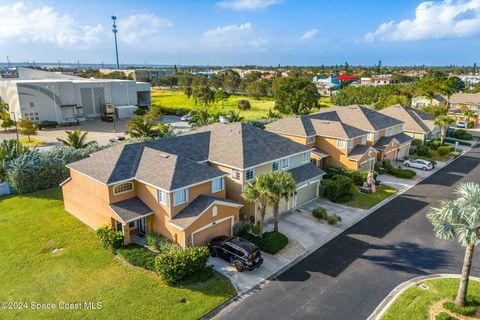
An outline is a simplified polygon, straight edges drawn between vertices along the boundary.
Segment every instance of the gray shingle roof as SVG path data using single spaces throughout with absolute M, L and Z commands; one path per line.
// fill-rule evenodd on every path
M 397 104 L 390 107 L 380 110 L 379 112 L 402 121 L 404 122 L 404 130 L 406 131 L 426 133 L 432 131 L 435 127 L 434 121 L 435 117 L 431 115 L 414 108 L 400 105 L 401 104 Z
M 383 150 L 394 140 L 398 141 L 401 144 L 405 143 L 412 140 L 413 138 L 404 133 L 400 133 L 395 135 L 386 137 L 386 136 L 380 138 L 377 142 L 374 147 L 379 150 Z
M 454 93 L 450 98 L 449 103 L 458 104 L 456 103 L 467 104 L 480 104 L 480 93 Z
M 330 156 L 330 154 L 326 151 L 320 148 L 316 148 L 310 153 L 317 155 L 318 157 L 323 158 Z
M 311 163 L 309 163 L 304 165 L 288 170 L 292 175 L 297 184 L 301 184 L 301 183 L 312 179 L 323 175 L 325 172 Z
M 109 206 L 124 222 L 128 222 L 153 214 L 153 210 L 152 210 L 141 200 L 137 197 L 133 197 L 126 200 L 124 200 L 114 203 L 110 204 Z
M 354 160 L 360 160 L 368 151 L 371 147 L 366 145 L 356 145 L 348 154 L 348 158 Z
M 170 222 L 184 229 L 188 228 L 196 219 L 216 201 L 227 203 L 241 207 L 242 205 L 235 201 L 228 199 L 204 195 L 200 195 L 173 217 Z

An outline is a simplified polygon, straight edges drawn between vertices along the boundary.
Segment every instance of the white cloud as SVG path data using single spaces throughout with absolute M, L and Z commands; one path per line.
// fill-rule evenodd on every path
M 119 18 L 117 23 L 119 32 L 119 37 L 120 41 L 130 44 L 139 44 L 157 40 L 159 35 L 159 29 L 173 27 L 173 23 L 169 20 L 163 19 L 151 14 L 134 14 L 136 15 L 131 15 L 125 18 Z
M 383 41 L 408 41 L 432 39 L 459 38 L 471 37 L 480 34 L 480 0 L 447 0 L 438 3 L 431 1 L 419 3 L 415 11 L 415 18 L 403 20 L 399 22 L 391 21 L 382 23 L 375 31 L 367 33 L 364 37 L 365 40 L 370 42 L 378 40 Z
M 221 1 L 217 3 L 217 6 L 224 9 L 243 10 L 256 10 L 265 8 L 276 4 L 280 2 L 280 0 L 224 0 L 226 1 Z
M 301 37 L 302 40 L 308 40 L 313 38 L 318 34 L 319 30 L 315 28 L 310 30 L 309 30 L 304 33 Z
M 228 25 L 221 27 L 219 27 L 205 31 L 203 35 L 203 45 L 206 48 L 213 48 L 223 50 L 227 50 L 237 48 L 241 48 L 247 50 L 249 49 L 259 51 L 263 51 L 265 46 L 268 42 L 267 38 L 258 35 L 253 26 L 250 22 L 245 22 L 247 23 L 236 25 Z

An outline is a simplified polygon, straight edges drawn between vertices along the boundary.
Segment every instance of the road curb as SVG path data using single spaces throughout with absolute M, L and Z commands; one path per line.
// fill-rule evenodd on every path
M 365 218 L 378 209 L 414 187 L 437 172 L 445 168 L 454 161 L 461 157 L 472 149 L 478 142 L 463 151 L 463 152 L 459 155 L 447 161 L 443 167 L 419 179 L 412 185 L 405 189 L 400 191 L 379 203 L 366 211 L 365 215 L 359 217 L 351 220 L 348 224 L 345 224 L 345 228 L 339 232 L 326 236 L 322 241 L 308 249 L 291 261 L 282 266 L 281 268 L 271 273 L 252 287 L 239 293 L 237 289 L 237 295 L 236 295 L 213 310 L 203 316 L 201 319 L 211 319 L 227 306 L 235 302 L 240 301 L 256 291 L 260 290 L 265 285 L 270 281 L 274 279 L 311 254 L 338 236 L 350 229 L 354 225 L 358 223 Z
M 435 274 L 431 275 L 423 276 L 413 278 L 402 283 L 393 289 L 377 307 L 371 315 L 366 320 L 379 320 L 388 309 L 391 305 L 403 292 L 412 287 L 420 284 L 425 281 L 434 279 L 449 278 L 459 278 L 462 276 L 458 274 Z M 480 281 L 480 278 L 472 276 L 468 279 L 473 280 Z

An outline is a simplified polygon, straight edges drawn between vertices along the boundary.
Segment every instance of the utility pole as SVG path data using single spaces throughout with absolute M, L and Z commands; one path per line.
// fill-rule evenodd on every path
M 121 69 L 119 67 L 118 49 L 117 40 L 117 35 L 118 29 L 117 31 L 116 21 L 117 17 L 115 16 L 111 16 L 111 17 L 113 21 L 113 28 L 112 30 L 114 34 L 115 44 L 116 62 L 117 66 L 117 70 Z
M 9 56 L 7 56 L 7 63 L 9 69 L 10 67 L 10 63 Z

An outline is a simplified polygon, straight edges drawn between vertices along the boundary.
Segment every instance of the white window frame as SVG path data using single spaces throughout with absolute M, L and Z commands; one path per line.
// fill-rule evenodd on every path
M 133 191 L 134 189 L 134 183 L 132 182 L 124 182 L 117 184 L 113 186 L 113 194 L 116 195 L 117 195 Z M 127 185 L 131 185 L 131 189 L 119 191 L 116 191 L 118 187 L 125 186 Z
M 307 144 L 313 144 L 315 141 L 315 136 L 311 136 L 307 137 Z
M 310 160 L 310 152 L 304 152 L 303 155 L 303 162 L 309 162 Z
M 348 149 L 352 149 L 354 145 L 354 140 L 353 139 L 349 139 L 348 142 Z
M 394 131 L 393 128 L 394 127 L 390 127 L 386 129 L 385 134 L 386 137 L 392 136 Z
M 224 178 L 222 177 L 220 178 L 218 178 L 211 181 L 212 191 L 212 193 L 220 192 L 220 191 L 224 190 Z M 216 188 L 216 183 L 217 183 L 220 182 L 220 185 L 218 189 L 218 185 L 216 190 L 215 186 Z
M 135 220 L 128 223 L 128 225 L 130 230 L 136 229 L 137 227 L 137 221 Z M 129 225 L 131 224 L 133 223 L 135 225 L 132 227 Z
M 347 144 L 346 140 L 341 139 L 337 139 L 336 144 L 337 147 L 340 148 L 346 148 Z
M 273 161 L 272 164 L 272 171 L 274 172 L 279 171 L 280 166 L 280 162 L 278 161 Z
M 364 145 L 367 143 L 367 136 L 365 135 L 363 136 L 362 136 L 361 140 L 361 144 Z
M 176 206 L 184 204 L 188 202 L 189 194 L 189 190 L 188 188 L 184 188 L 174 192 L 173 197 L 174 206 Z M 181 196 L 181 198 L 178 197 Z
M 159 189 L 157 189 L 157 200 L 158 202 L 166 205 L 167 203 L 167 193 Z
M 241 180 L 241 171 L 236 169 L 232 169 L 231 176 L 233 180 Z
M 251 169 L 247 169 L 245 172 L 245 177 L 246 181 L 250 181 L 254 179 L 255 177 L 255 173 L 254 168 L 249 168 Z M 248 178 L 249 172 L 253 173 L 252 174 L 252 177 L 250 178 Z
M 281 166 L 282 170 L 288 169 L 289 167 L 289 158 L 285 158 L 281 160 Z

